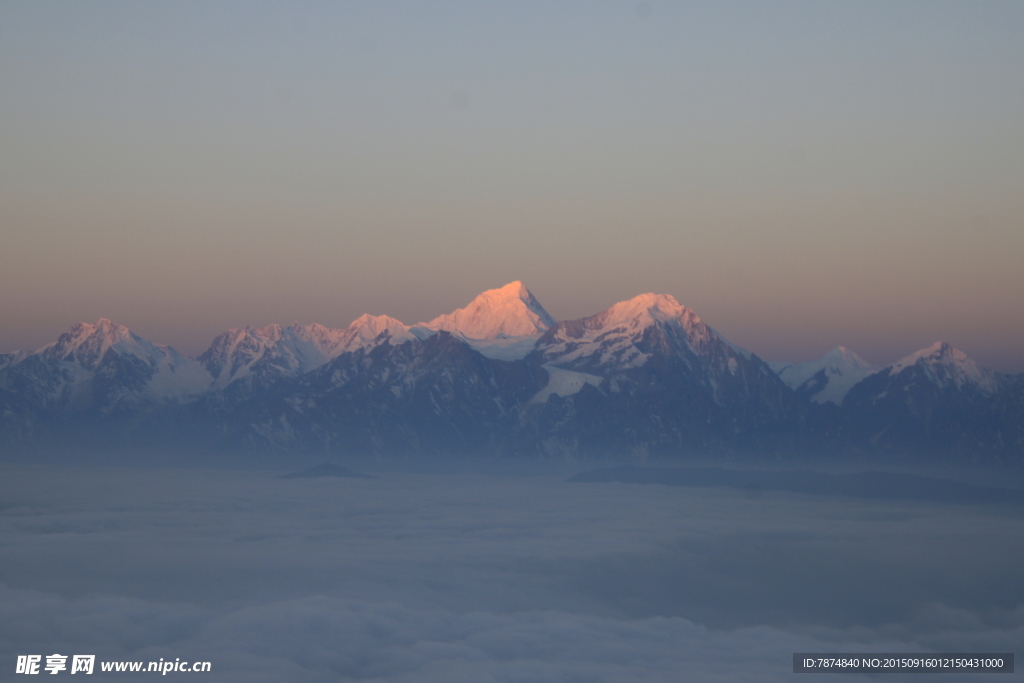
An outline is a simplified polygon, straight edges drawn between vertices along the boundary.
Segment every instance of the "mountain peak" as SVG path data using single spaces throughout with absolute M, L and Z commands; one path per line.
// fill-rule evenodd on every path
M 794 390 L 806 393 L 811 400 L 818 403 L 830 402 L 840 405 L 854 385 L 880 369 L 864 360 L 851 350 L 843 346 L 838 346 L 819 359 L 798 363 L 774 363 L 770 365 L 783 381 Z
M 46 348 L 44 352 L 48 356 L 61 359 L 74 359 L 85 367 L 91 368 L 97 363 L 111 346 L 123 342 L 131 342 L 134 336 L 128 328 L 101 317 L 95 324 L 85 323 L 78 323 L 59 336 L 57 341 Z
M 558 323 L 557 327 L 549 334 L 566 339 L 586 337 L 619 328 L 633 334 L 659 323 L 667 323 L 681 328 L 692 343 L 717 335 L 701 321 L 695 313 L 681 304 L 673 296 L 665 294 L 645 293 L 615 304 L 604 311 L 590 317 Z
M 854 367 L 876 370 L 880 369 L 863 359 L 853 351 L 844 346 L 837 346 L 823 356 L 821 360 L 825 362 L 836 363 L 842 363 Z
M 539 335 L 557 323 L 521 281 L 513 281 L 500 288 L 488 290 L 478 295 L 466 306 L 451 313 L 440 316 L 421 326 L 434 330 L 444 330 L 468 339 L 490 339 Z
M 697 337 L 706 339 L 712 332 L 694 312 L 681 304 L 672 296 L 667 294 L 645 293 L 615 304 L 601 313 L 586 319 L 565 324 L 565 331 L 571 336 L 582 333 L 583 328 L 591 330 L 621 328 L 638 331 L 659 323 L 667 323 L 681 327 L 688 337 L 695 337 L 690 341 L 697 342 Z
M 375 328 L 381 331 L 391 326 L 405 326 L 402 322 L 388 315 L 375 315 L 364 313 L 349 324 L 349 328 Z
M 94 327 L 101 329 L 107 330 L 118 329 L 116 328 L 124 329 L 128 329 L 123 326 L 116 323 L 109 319 L 101 317 L 95 324 Z
M 950 364 L 975 363 L 962 351 L 957 349 L 947 342 L 937 341 L 929 346 L 909 354 L 893 364 L 891 374 L 896 374 L 906 368 L 922 362 L 930 365 L 939 364 Z
M 399 343 L 413 338 L 408 326 L 392 316 L 363 314 L 351 323 L 344 333 L 345 338 L 338 351 L 346 351 L 369 346 L 382 334 L 386 331 L 389 335 L 389 340 Z
M 645 293 L 615 304 L 602 312 L 585 318 L 560 322 L 539 339 L 538 345 L 548 363 L 570 365 L 575 370 L 594 372 L 612 366 L 617 368 L 638 367 L 646 363 L 656 346 L 658 351 L 706 359 L 714 356 L 713 363 L 722 363 L 730 375 L 739 370 L 738 357 L 749 360 L 749 354 L 731 344 L 702 322 L 695 313 L 667 294 Z M 650 330 L 655 332 L 654 343 L 648 340 Z
M 949 343 L 940 341 L 912 353 L 889 366 L 890 376 L 894 376 L 912 367 L 918 367 L 924 370 L 932 380 L 941 386 L 952 385 L 962 389 L 965 385 L 972 385 L 986 392 L 994 391 L 997 385 L 996 375 L 991 371 L 980 366 L 964 352 L 954 347 Z
M 99 318 L 95 324 L 83 323 L 79 323 L 73 326 L 66 334 L 72 334 L 79 337 L 89 337 L 94 335 L 98 335 L 105 338 L 114 338 L 118 340 L 130 339 L 131 333 L 127 327 L 116 323 L 106 318 Z
M 635 296 L 624 303 L 635 303 L 652 307 L 679 308 L 685 308 L 672 295 L 649 292 Z
M 606 318 L 604 323 L 608 324 L 614 321 L 636 321 L 649 324 L 650 321 L 662 321 L 687 318 L 699 323 L 699 318 L 689 309 L 682 305 L 672 296 L 667 294 L 645 293 L 614 305 L 605 312 Z
M 522 281 L 516 280 L 507 284 L 502 287 L 486 291 L 492 293 L 499 294 L 511 297 L 516 297 L 520 298 L 532 296 Z

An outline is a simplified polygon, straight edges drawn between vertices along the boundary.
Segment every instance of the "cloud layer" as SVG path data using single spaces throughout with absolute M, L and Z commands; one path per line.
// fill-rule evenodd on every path
M 274 474 L 251 472 L 6 467 L 0 488 L 0 666 L 13 666 L 16 654 L 96 654 L 100 660 L 211 660 L 218 681 L 566 681 L 789 680 L 793 651 L 1019 650 L 1024 641 L 1024 610 L 1015 571 L 1024 556 L 1017 534 L 1019 514 L 993 508 L 862 501 L 782 494 L 750 498 L 737 491 L 608 484 L 567 484 L 562 477 L 386 473 L 374 480 L 280 480 Z

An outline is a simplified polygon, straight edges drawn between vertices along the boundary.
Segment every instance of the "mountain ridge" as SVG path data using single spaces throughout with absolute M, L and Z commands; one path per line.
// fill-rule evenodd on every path
M 40 439 L 105 439 L 124 444 L 188 438 L 195 442 L 247 450 L 303 448 L 356 450 L 363 454 L 400 452 L 442 455 L 469 448 L 496 455 L 532 454 L 544 457 L 590 457 L 616 453 L 638 458 L 684 457 L 688 454 L 781 453 L 790 451 L 873 452 L 1024 462 L 1024 377 L 989 371 L 949 344 L 936 343 L 883 367 L 872 366 L 844 346 L 808 363 L 769 363 L 730 342 L 669 294 L 644 293 L 577 320 L 555 321 L 520 280 L 479 294 L 467 306 L 412 327 L 390 316 L 364 314 L 342 329 L 312 323 L 235 328 L 218 335 L 204 352 L 191 359 L 107 319 L 77 324 L 37 351 L 0 355 L 0 444 L 30 443 Z

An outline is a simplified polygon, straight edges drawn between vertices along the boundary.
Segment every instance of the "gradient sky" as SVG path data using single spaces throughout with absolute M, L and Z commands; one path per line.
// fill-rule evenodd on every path
M 1024 371 L 1024 2 L 687 3 L 276 3 L 6 2 L 0 9 L 0 351 L 38 347 L 76 322 L 109 317 L 156 341 L 196 354 L 227 327 L 297 321 L 343 326 L 363 312 L 391 314 L 410 324 L 462 306 L 480 291 L 521 278 L 556 318 L 578 318 L 645 291 L 669 292 L 733 341 L 769 359 L 806 360 L 843 343 L 871 361 L 886 362 L 942 338 L 991 368 Z

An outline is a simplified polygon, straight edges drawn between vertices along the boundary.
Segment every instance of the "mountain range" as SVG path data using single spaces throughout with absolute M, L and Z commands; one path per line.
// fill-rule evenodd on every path
M 951 345 L 939 342 L 884 367 L 875 367 L 841 346 L 818 360 L 796 364 L 765 361 L 728 341 L 670 295 L 645 293 L 587 318 L 557 322 L 520 281 L 481 294 L 463 308 L 411 327 L 389 316 L 363 315 L 341 330 L 315 324 L 231 329 L 215 338 L 208 349 L 194 359 L 144 339 L 110 320 L 77 324 L 41 350 L 0 355 L 0 443 L 7 448 L 88 445 L 98 447 L 179 447 L 244 451 L 309 451 L 357 455 L 496 456 L 669 458 L 830 453 L 853 457 L 922 458 L 977 462 L 1024 463 L 1024 377 L 986 370 Z

